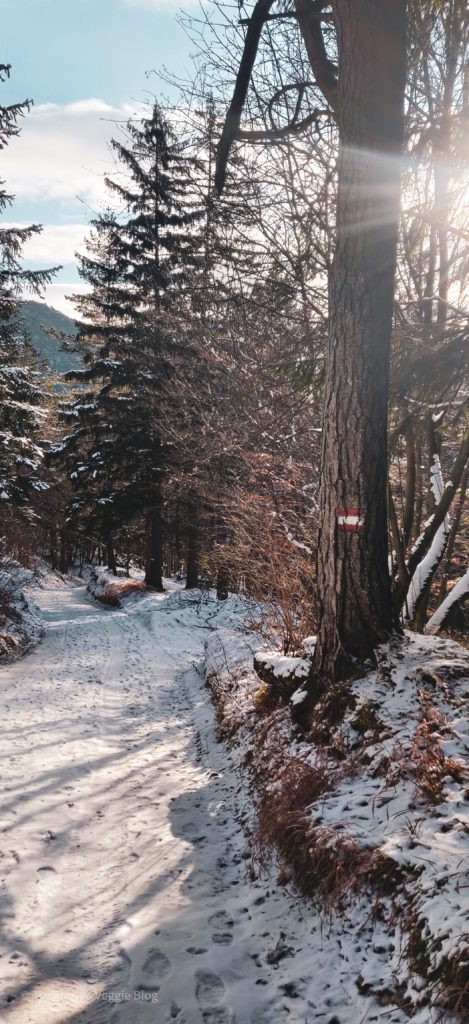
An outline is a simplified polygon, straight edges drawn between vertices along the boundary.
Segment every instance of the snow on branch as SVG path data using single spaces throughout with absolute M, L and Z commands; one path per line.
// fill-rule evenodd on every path
M 447 596 L 426 624 L 425 629 L 426 633 L 434 634 L 438 632 L 447 617 L 452 606 L 461 600 L 467 594 L 469 594 L 469 568 L 464 575 L 460 578 Z
M 450 516 L 446 514 L 435 535 L 428 551 L 414 571 L 409 588 L 405 608 L 405 619 L 411 621 L 415 614 L 419 600 L 427 584 L 431 578 L 441 559 L 445 549 L 450 527 Z M 445 488 L 439 456 L 435 454 L 433 458 L 433 463 L 431 469 L 431 487 L 437 506 L 441 501 L 445 492 Z M 416 542 L 415 551 L 419 548 L 423 536 Z
M 286 523 L 282 521 L 282 525 L 286 536 L 289 541 L 293 546 L 302 551 L 306 553 L 307 555 L 312 557 L 313 553 L 311 548 L 305 544 L 295 539 L 293 535 L 289 529 Z

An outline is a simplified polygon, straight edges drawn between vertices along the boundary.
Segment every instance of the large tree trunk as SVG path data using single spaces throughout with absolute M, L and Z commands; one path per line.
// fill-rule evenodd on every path
M 217 600 L 227 600 L 229 596 L 230 576 L 228 566 L 221 561 L 218 566 L 216 585 L 216 592 Z M 224 518 L 220 516 L 217 521 L 216 527 L 217 545 L 223 546 L 227 543 L 228 533 Z
M 163 579 L 162 575 L 163 555 L 163 534 L 162 511 L 162 496 L 160 486 L 155 486 L 153 498 L 153 503 L 147 514 L 147 550 L 145 570 L 145 583 L 149 586 L 153 587 L 159 591 L 163 591 Z
M 394 625 L 388 557 L 387 528 L 387 435 L 389 362 L 400 202 L 400 182 L 406 54 L 406 0 L 334 0 L 339 52 L 339 88 L 338 117 L 340 133 L 336 251 L 330 279 L 330 316 L 324 408 L 320 494 L 318 568 L 320 623 L 314 670 L 328 683 L 345 676 L 353 658 L 366 659 L 390 633 Z M 344 531 L 349 510 L 355 510 L 355 531 Z
M 162 483 L 163 479 L 162 466 L 162 445 L 159 437 L 154 437 L 152 441 L 152 462 L 148 469 L 148 478 L 151 482 L 149 490 L 149 500 L 146 515 L 146 538 L 145 583 L 161 592 L 163 591 L 163 552 Z
M 63 527 L 60 531 L 60 541 L 59 564 L 60 573 L 66 574 L 71 566 L 70 549 L 70 539 L 66 527 Z
M 117 567 L 115 554 L 114 549 L 112 533 L 110 531 L 106 536 L 106 555 L 108 568 L 109 568 L 113 575 L 117 576 Z
M 56 569 L 58 564 L 57 539 L 57 530 L 55 526 L 50 529 L 49 533 L 50 559 L 52 571 Z
M 440 327 L 444 327 L 447 318 L 450 277 L 450 258 L 448 242 L 448 225 L 449 219 L 451 163 L 450 159 L 452 127 L 452 113 L 455 96 L 456 80 L 458 64 L 458 52 L 461 41 L 461 18 L 463 11 L 458 9 L 458 3 L 449 7 L 445 20 L 445 52 L 446 62 L 441 114 L 438 132 L 435 139 L 434 147 L 435 219 L 438 238 L 439 256 L 438 303 L 437 322 Z
M 198 558 L 198 517 L 197 500 L 195 492 L 191 491 L 188 498 L 187 507 L 188 522 L 187 531 L 187 560 L 186 589 L 193 589 L 198 587 L 199 583 Z

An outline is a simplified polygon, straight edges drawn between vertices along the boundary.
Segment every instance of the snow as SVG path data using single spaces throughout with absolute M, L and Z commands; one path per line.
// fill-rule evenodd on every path
M 312 556 L 313 552 L 311 548 L 302 542 L 298 541 L 291 532 L 288 527 L 284 522 L 283 525 L 284 531 L 287 538 L 293 546 L 300 550 L 304 551 L 307 555 Z
M 0 662 L 16 657 L 40 640 L 42 633 L 42 620 L 37 606 L 29 593 L 29 586 L 36 581 L 34 573 L 11 560 L 3 559 L 0 564 Z
M 439 456 L 435 453 L 433 456 L 431 471 L 431 487 L 435 502 L 437 505 L 443 496 L 445 487 L 442 473 L 441 464 Z
M 310 669 L 310 662 L 304 658 L 283 655 L 277 652 L 268 653 L 262 652 L 256 652 L 255 656 L 256 662 L 262 665 L 266 671 L 270 673 L 274 678 L 288 678 L 299 682 L 307 677 Z
M 388 1008 L 393 1005 L 386 995 L 398 989 L 413 1009 L 412 1021 L 428 1024 L 441 1020 L 441 1007 L 426 1004 L 425 979 L 411 971 L 405 952 L 409 937 L 401 922 L 413 914 L 420 921 L 429 952 L 431 969 L 435 972 L 467 946 L 467 922 L 469 915 L 469 889 L 466 876 L 469 859 L 467 796 L 467 759 L 469 751 L 469 724 L 466 712 L 469 692 L 469 660 L 463 648 L 453 642 L 410 634 L 379 651 L 379 669 L 352 683 L 353 702 L 333 737 L 332 746 L 349 752 L 351 770 L 344 773 L 344 761 L 330 758 L 327 771 L 328 790 L 310 806 L 311 828 L 355 842 L 362 851 L 377 851 L 405 870 L 406 884 L 397 886 L 393 898 L 380 900 L 367 889 L 357 903 L 353 901 L 328 919 L 329 945 L 334 971 L 328 996 L 331 1018 L 345 1024 L 371 1020 L 405 1021 L 407 1015 Z M 288 714 L 278 710 L 271 714 L 274 742 L 270 755 L 265 746 L 268 718 L 256 726 L 255 705 L 256 684 L 246 635 L 235 622 L 224 626 L 223 646 L 229 653 L 228 669 L 214 655 L 219 644 L 218 631 L 209 635 L 207 645 L 215 699 L 221 708 L 221 729 L 229 736 L 229 719 L 233 715 L 233 740 L 240 770 L 246 763 L 253 766 L 254 777 L 270 777 L 270 790 L 276 793 L 275 759 L 279 754 L 314 765 L 325 749 L 297 739 Z M 418 791 L 414 745 L 426 711 L 436 717 L 429 741 L 432 749 L 440 745 L 443 755 L 466 767 L 457 781 L 449 773 L 443 781 L 441 799 L 429 806 Z M 315 979 L 310 979 L 307 993 L 317 1012 L 311 1020 L 329 1019 Z M 361 992 L 386 1001 L 386 1012 L 351 991 L 351 979 L 360 979 Z M 311 948 L 312 961 L 321 976 L 325 949 L 317 937 Z M 366 725 L 371 708 L 377 708 L 379 735 L 374 734 L 372 717 Z M 307 696 L 301 685 L 290 701 L 300 704 Z M 231 668 L 237 655 L 238 686 Z M 236 714 L 240 699 L 244 708 L 242 717 Z
M 296 706 L 297 705 L 304 702 L 307 696 L 307 691 L 300 688 L 294 692 L 290 699 L 290 703 Z
M 317 636 L 314 635 L 303 638 L 301 646 L 305 654 L 310 658 L 312 658 L 316 647 L 317 641 Z
M 109 610 L 92 602 L 82 587 L 59 588 L 37 593 L 48 632 L 40 649 L 3 672 L 5 747 L 4 797 L 0 835 L 6 912 L 2 943 L 2 1020 L 7 1024 L 135 1024 L 174 1020 L 191 1023 L 231 1021 L 234 1007 L 238 1024 L 297 1021 L 296 999 L 283 991 L 291 980 L 290 962 L 299 953 L 302 972 L 310 973 L 308 941 L 312 926 L 318 935 L 322 925 L 305 914 L 297 901 L 256 878 L 250 880 L 244 833 L 237 819 L 238 781 L 226 751 L 215 742 L 213 713 L 202 676 L 204 642 L 217 606 L 197 592 L 146 596 L 126 609 Z M 278 963 L 266 963 L 286 932 L 286 954 Z
M 414 616 L 418 600 L 434 570 L 443 555 L 450 527 L 450 518 L 447 513 L 443 522 L 438 529 L 434 537 L 429 550 L 416 568 L 409 587 L 405 607 L 405 619 L 411 622 Z M 445 489 L 439 457 L 435 453 L 431 470 L 431 487 L 436 504 L 441 501 Z M 417 541 L 413 550 L 417 550 L 421 542 L 421 536 Z
M 407 1014 L 358 989 L 360 974 L 372 986 L 398 968 L 399 949 L 386 924 L 371 918 L 370 906 L 352 908 L 349 917 L 328 919 L 287 889 L 278 887 L 251 862 L 246 833 L 253 816 L 241 767 L 246 750 L 246 717 L 255 687 L 251 656 L 259 639 L 243 626 L 246 603 L 235 597 L 220 603 L 196 590 L 146 594 L 117 610 L 94 602 L 84 588 L 49 580 L 35 594 L 46 628 L 45 640 L 32 654 L 2 670 L 3 785 L 0 844 L 5 914 L 0 943 L 2 974 L 0 1004 L 4 1024 L 167 1024 L 315 1024 L 405 1023 Z M 422 840 L 437 837 L 427 877 L 441 894 L 439 914 L 452 891 L 438 881 L 450 874 L 454 857 L 461 855 L 459 830 L 441 831 L 445 818 L 460 821 L 459 793 L 448 788 L 448 814 L 422 823 Z M 215 717 L 204 679 L 206 645 L 207 675 L 224 686 L 244 725 L 229 747 L 216 742 Z M 391 824 L 395 810 L 405 807 L 405 795 L 398 791 L 390 814 L 374 818 L 369 791 L 363 823 L 390 844 L 406 823 Z M 419 638 L 413 661 L 428 659 L 436 644 L 441 659 L 442 641 Z M 405 669 L 403 665 L 389 713 L 404 706 Z M 415 1024 L 430 1024 L 437 1019 L 426 1006 L 413 1017 Z M 460 706 L 451 743 L 466 730 Z M 427 897 L 429 919 L 436 905 L 429 887 Z M 455 900 L 446 903 L 445 915 L 457 909 Z M 324 815 L 335 813 L 326 800 Z
M 469 569 L 459 580 L 458 580 L 445 599 L 428 621 L 425 628 L 425 632 L 431 634 L 437 633 L 449 613 L 451 607 L 469 593 Z

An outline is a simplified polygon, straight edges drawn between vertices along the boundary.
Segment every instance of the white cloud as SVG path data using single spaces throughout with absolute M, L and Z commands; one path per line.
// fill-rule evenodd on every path
M 199 5 L 199 0 L 124 0 L 125 5 L 131 7 L 148 9 L 163 13 L 166 11 L 182 10 Z
M 45 225 L 41 233 L 37 235 L 33 235 L 29 241 L 24 244 L 23 257 L 25 266 L 32 263 L 44 266 L 42 267 L 72 264 L 76 262 L 75 254 L 78 250 L 83 251 L 84 238 L 89 232 L 89 225 L 85 223 L 72 223 L 61 225 Z M 26 225 L 15 223 L 2 225 L 6 227 L 21 227 Z
M 116 108 L 96 97 L 65 105 L 49 103 L 35 107 L 22 123 L 20 136 L 12 141 L 2 155 L 2 175 L 6 180 L 8 188 L 20 201 L 59 200 L 65 205 L 78 205 L 77 195 L 95 211 L 105 197 L 104 174 L 113 171 L 113 160 L 109 150 L 109 140 L 119 132 L 117 122 L 125 122 L 133 111 L 130 107 Z
M 72 282 L 74 283 L 55 283 L 47 286 L 44 293 L 44 297 L 47 304 L 65 314 L 73 319 L 77 316 L 77 312 L 73 304 L 65 297 L 74 294 L 82 294 L 90 290 L 88 285 L 81 283 Z

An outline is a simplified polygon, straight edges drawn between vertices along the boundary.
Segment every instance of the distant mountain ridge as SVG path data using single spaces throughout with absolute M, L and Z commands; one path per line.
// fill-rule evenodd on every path
M 31 300 L 21 303 L 20 310 L 20 315 L 30 339 L 31 344 L 41 358 L 50 368 L 55 373 L 65 373 L 81 367 L 83 363 L 78 353 L 63 348 L 63 341 L 46 333 L 48 328 L 66 334 L 70 344 L 73 345 L 77 332 L 75 322 L 66 315 L 44 303 Z

